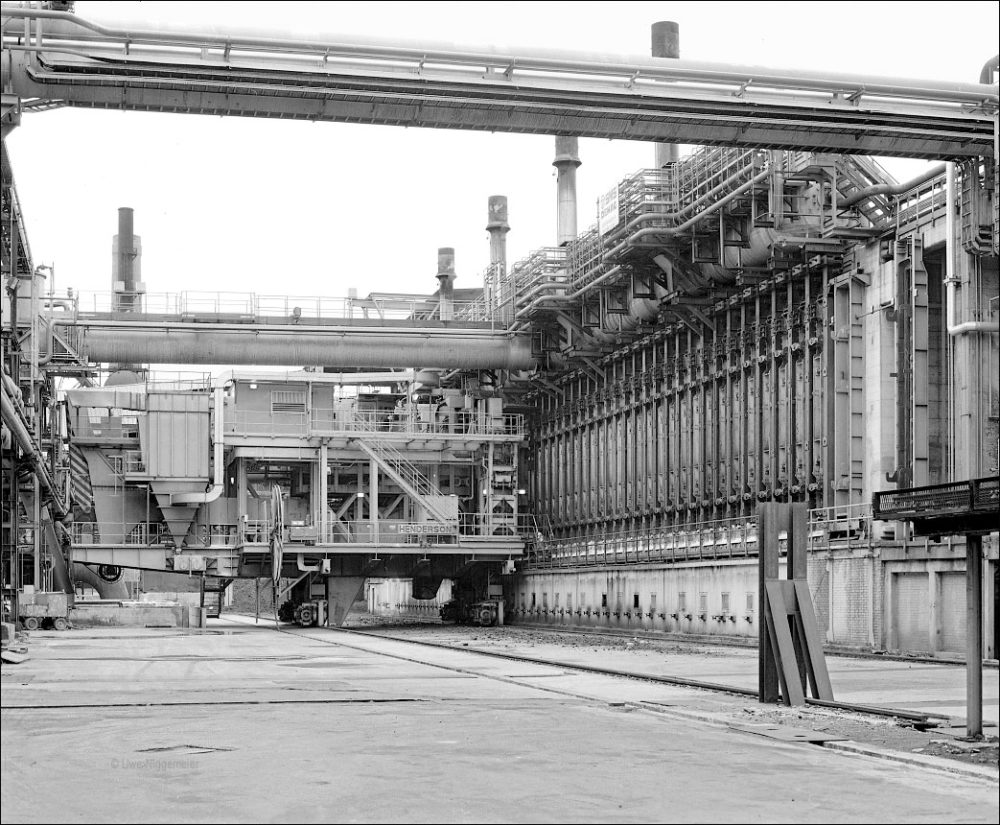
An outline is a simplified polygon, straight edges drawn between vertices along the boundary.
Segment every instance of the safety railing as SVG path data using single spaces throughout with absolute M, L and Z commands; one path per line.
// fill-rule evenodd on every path
M 536 540 L 534 520 L 526 514 L 460 513 L 458 519 L 444 522 L 403 519 L 381 519 L 376 522 L 366 519 L 333 519 L 325 528 L 313 523 L 298 523 L 285 526 L 282 534 L 285 549 L 328 544 L 340 545 L 348 544 L 422 545 L 458 544 L 464 540 L 490 543 L 507 542 L 517 546 Z M 247 519 L 234 529 L 237 542 L 249 545 L 269 545 L 272 523 L 269 519 L 253 520 Z
M 73 546 L 105 545 L 128 546 L 152 546 L 167 543 L 170 539 L 166 524 L 141 522 L 137 524 L 125 524 L 118 522 L 96 522 L 78 521 L 71 524 L 70 535 Z
M 346 297 L 261 295 L 251 292 L 220 292 L 186 291 L 176 293 L 162 292 L 141 292 L 128 295 L 128 304 L 123 306 L 122 293 L 99 291 L 84 291 L 73 297 L 73 313 L 77 317 L 95 313 L 133 312 L 142 314 L 175 317 L 182 321 L 209 318 L 220 318 L 236 322 L 273 323 L 286 323 L 382 321 L 423 321 L 440 319 L 440 300 L 435 296 L 376 294 L 364 298 Z M 452 302 L 452 318 L 478 323 L 493 323 L 494 319 L 481 300 Z
M 903 520 L 924 519 L 967 514 L 996 512 L 1000 515 L 1000 476 L 973 479 L 964 481 L 879 492 L 874 494 L 872 504 L 873 518 L 881 520 Z
M 226 433 L 242 435 L 275 435 L 298 436 L 356 433 L 376 435 L 409 434 L 472 436 L 486 440 L 497 437 L 524 437 L 525 423 L 523 415 L 507 413 L 497 415 L 444 408 L 437 410 L 421 410 L 409 407 L 397 412 L 375 412 L 336 408 L 317 408 L 308 412 L 290 412 L 270 413 L 262 411 L 227 409 L 224 424 Z
M 680 529 L 658 529 L 618 532 L 587 538 L 566 538 L 543 540 L 536 545 L 528 559 L 529 565 L 539 567 L 561 567 L 614 564 L 631 564 L 649 562 L 667 562 L 690 559 L 711 559 L 748 557 L 756 555 L 757 528 L 755 519 L 733 519 L 705 523 Z
M 137 546 L 153 546 L 173 543 L 167 524 L 156 522 L 140 522 L 136 524 L 126 524 L 114 522 L 82 522 L 72 524 L 70 534 L 74 546 L 107 545 L 132 547 Z M 237 524 L 202 524 L 194 523 L 183 538 L 186 549 L 199 548 L 237 547 L 241 534 Z

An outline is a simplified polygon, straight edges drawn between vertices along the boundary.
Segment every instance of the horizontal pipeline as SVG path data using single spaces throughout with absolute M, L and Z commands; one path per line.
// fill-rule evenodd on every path
M 536 365 L 528 336 L 473 330 L 369 330 L 354 328 L 329 330 L 320 328 L 289 330 L 190 324 L 93 324 L 78 322 L 80 353 L 93 362 L 118 363 L 310 366 L 337 368 L 415 368 L 434 367 L 452 369 L 530 369 Z

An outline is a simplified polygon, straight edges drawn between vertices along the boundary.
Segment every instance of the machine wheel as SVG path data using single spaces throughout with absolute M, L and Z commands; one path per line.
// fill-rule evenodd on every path
M 479 609 L 477 616 L 477 622 L 480 626 L 485 627 L 491 626 L 495 621 L 495 614 L 493 608 L 489 607 L 483 607 Z
M 34 631 L 38 629 L 40 625 L 39 619 L 36 617 L 26 617 L 23 621 L 24 626 L 26 630 L 30 631 Z
M 315 620 L 313 609 L 311 605 L 302 605 L 297 609 L 296 621 L 302 626 L 311 626 Z
M 56 631 L 63 631 L 68 630 L 69 624 L 66 618 L 62 617 L 56 617 L 53 621 L 53 626 Z

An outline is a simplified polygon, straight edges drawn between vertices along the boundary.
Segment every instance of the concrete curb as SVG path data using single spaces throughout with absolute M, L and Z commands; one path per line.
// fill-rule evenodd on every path
M 1000 782 L 1000 774 L 989 767 L 968 764 L 953 760 L 922 754 L 900 751 L 873 745 L 865 745 L 851 740 L 843 741 L 833 741 L 810 743 L 828 749 L 896 762 L 996 784 Z M 725 715 L 702 711 L 688 711 L 668 706 L 658 707 L 649 703 L 637 702 L 623 703 L 638 710 L 644 710 L 681 721 L 703 723 L 719 728 L 739 729 L 732 728 L 731 720 Z M 807 744 L 790 742 L 788 744 Z
M 829 741 L 821 744 L 823 748 L 903 763 L 919 767 L 931 769 L 991 783 L 1000 783 L 1000 775 L 990 767 L 967 764 L 961 762 L 923 754 L 903 752 L 873 745 L 864 745 L 851 741 Z

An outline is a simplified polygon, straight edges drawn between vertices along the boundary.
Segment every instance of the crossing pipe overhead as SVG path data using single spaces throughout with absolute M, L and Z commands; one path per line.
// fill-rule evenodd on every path
M 668 21 L 660 21 L 651 25 L 651 56 L 655 58 L 668 58 L 675 59 L 679 58 L 679 27 L 676 22 Z M 655 168 L 661 169 L 679 160 L 679 148 L 677 144 L 671 143 L 655 143 Z
M 555 141 L 555 156 L 553 163 L 557 170 L 557 245 L 562 246 L 576 239 L 577 235 L 577 197 L 576 170 L 581 164 L 578 153 L 578 138 L 574 136 L 556 136 Z
M 354 327 L 306 327 L 275 329 L 264 326 L 233 326 L 186 323 L 169 324 L 133 322 L 123 323 L 77 322 L 81 350 L 91 361 L 101 363 L 212 364 L 391 369 L 396 367 L 467 369 L 531 369 L 535 364 L 528 336 L 474 329 Z

